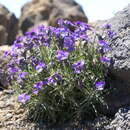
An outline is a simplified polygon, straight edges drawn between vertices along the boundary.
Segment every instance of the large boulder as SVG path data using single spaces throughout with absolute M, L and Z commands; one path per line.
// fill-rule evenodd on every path
M 56 24 L 57 19 L 60 18 L 68 19 L 72 21 L 81 21 L 88 22 L 88 20 L 83 11 L 80 5 L 79 5 L 73 0 L 32 0 L 32 1 L 24 5 L 24 7 L 22 9 L 22 13 L 20 19 L 19 25 L 19 29 L 20 29 L 22 33 L 24 33 L 30 28 L 35 26 L 39 24 L 43 24 L 47 26 L 47 25 L 51 25 L 55 26 Z
M 108 86 L 114 89 L 114 90 L 109 93 L 105 98 L 107 102 L 109 105 L 110 111 L 107 111 L 108 113 L 113 115 L 116 111 L 117 112 L 120 107 L 122 107 L 129 106 L 130 104 L 130 3 L 127 7 L 115 14 L 116 15 L 108 20 L 97 23 L 98 26 L 102 24 L 111 24 L 112 26 L 112 30 L 116 32 L 116 36 L 114 36 L 111 40 L 111 45 L 112 49 L 110 53 L 108 55 L 110 56 L 111 54 L 112 59 L 110 64 L 111 65 L 107 66 L 109 70 L 108 77 L 107 76 L 109 83 L 108 81 Z
M 117 32 L 117 36 L 116 37 L 112 39 L 112 43 L 111 45 L 112 49 L 111 53 L 112 59 L 111 65 L 109 67 L 110 72 L 113 78 L 112 79 L 112 87 L 116 88 L 116 90 L 109 98 L 109 102 L 111 99 L 111 106 L 119 108 L 120 107 L 130 105 L 130 3 L 126 8 L 116 14 L 113 18 L 109 19 L 107 23 L 109 23 L 112 25 L 112 29 Z
M 14 14 L 8 11 L 9 10 L 2 5 L 0 5 L 0 45 L 8 45 L 6 44 L 11 45 L 13 43 L 13 39 L 14 40 L 17 33 L 18 27 L 18 21 Z
M 111 66 L 112 73 L 117 77 L 129 83 L 130 83 L 130 3 L 126 8 L 116 14 L 115 17 L 112 18 L 108 20 L 108 23 L 112 24 L 112 29 L 116 31 L 117 33 L 117 37 L 114 37 L 116 38 L 112 40 L 112 45 L 113 51 L 112 49 L 113 64 Z

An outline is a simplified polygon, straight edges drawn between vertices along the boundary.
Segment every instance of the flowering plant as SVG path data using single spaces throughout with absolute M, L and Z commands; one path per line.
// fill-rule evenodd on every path
M 104 77 L 105 71 L 103 62 L 110 62 L 110 58 L 102 56 L 101 50 L 105 52 L 110 50 L 108 43 L 103 40 L 99 40 L 96 44 L 96 40 L 91 40 L 88 34 L 89 32 L 93 32 L 96 36 L 92 27 L 86 23 L 78 22 L 73 23 L 67 20 L 61 20 L 61 18 L 58 22 L 58 27 L 50 27 L 40 26 L 30 32 L 28 32 L 23 36 L 17 38 L 12 47 L 11 51 L 5 53 L 5 56 L 10 55 L 12 56 L 12 60 L 8 64 L 8 72 L 15 88 L 19 95 L 18 100 L 27 108 L 29 112 L 30 118 L 36 121 L 43 120 L 55 123 L 58 122 L 63 122 L 69 119 L 92 115 L 90 116 L 99 114 L 98 107 L 99 106 L 104 104 L 103 96 L 102 95 L 104 90 L 105 84 L 105 79 Z

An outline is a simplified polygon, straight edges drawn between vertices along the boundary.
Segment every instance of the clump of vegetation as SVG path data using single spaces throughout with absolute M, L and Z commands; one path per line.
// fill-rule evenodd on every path
M 29 112 L 30 118 L 36 121 L 45 121 L 53 123 L 60 123 L 76 118 L 81 118 L 97 116 L 101 114 L 98 108 L 105 104 L 103 97 L 105 84 L 105 78 L 104 76 L 106 72 L 105 70 L 104 63 L 110 63 L 110 57 L 104 57 L 103 54 L 111 50 L 109 43 L 101 39 L 92 41 L 89 37 L 88 33 L 93 31 L 94 39 L 98 38 L 91 26 L 85 23 L 79 22 L 72 22 L 65 20 L 60 19 L 58 22 L 58 27 L 50 27 L 40 26 L 32 31 L 25 34 L 25 36 L 19 37 L 15 41 L 11 51 L 5 53 L 5 56 L 10 55 L 12 56 L 12 60 L 8 64 L 8 71 L 9 75 L 18 94 L 18 100 Z

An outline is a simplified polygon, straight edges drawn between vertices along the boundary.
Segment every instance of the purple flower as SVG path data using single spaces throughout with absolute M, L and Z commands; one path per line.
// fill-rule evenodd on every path
M 74 23 L 76 24 L 74 25 L 78 25 L 76 26 L 81 30 L 79 31 L 86 32 L 87 30 L 91 30 L 91 26 L 89 24 L 82 22 L 78 21 Z
M 55 84 L 56 82 L 56 81 L 53 76 L 51 76 L 47 79 L 47 83 L 50 84 Z
M 110 62 L 111 59 L 107 57 L 101 57 L 100 60 L 102 63 Z
M 107 29 L 111 29 L 111 24 L 107 24 L 103 25 L 104 28 Z
M 74 26 L 74 25 L 71 21 L 67 20 L 64 20 L 64 24 L 67 25 Z
M 64 47 L 68 49 L 68 51 L 73 51 L 74 49 L 74 41 L 73 37 L 65 37 L 64 40 Z
M 107 42 L 103 40 L 99 40 L 99 42 L 98 42 L 100 46 L 107 46 L 109 44 Z
M 104 53 L 105 53 L 112 50 L 112 48 L 108 46 L 103 46 L 103 48 L 102 48 Z
M 62 80 L 62 78 L 60 74 L 56 73 L 55 74 L 49 77 L 48 77 L 47 81 L 48 85 L 51 84 L 55 85 L 57 82 Z
M 24 46 L 20 43 L 16 43 L 13 45 L 14 49 L 20 49 Z
M 58 39 L 61 37 L 62 38 L 67 37 L 69 34 L 69 29 L 67 28 L 58 28 L 55 30 L 55 34 Z
M 40 72 L 46 67 L 45 63 L 41 62 L 39 62 L 35 69 L 38 71 L 36 72 Z
M 72 63 L 72 67 L 74 71 L 74 72 L 78 74 L 81 73 L 82 69 L 83 70 L 85 64 L 86 63 L 82 60 L 77 62 L 73 64 Z
M 28 101 L 30 100 L 30 95 L 29 95 L 25 93 L 22 94 L 18 96 L 18 101 L 24 104 Z
M 56 81 L 58 81 L 62 80 L 62 78 L 60 74 L 56 73 L 52 76 L 54 77 Z
M 48 42 L 44 42 L 43 45 L 47 47 L 51 46 L 50 45 Z
M 103 90 L 105 85 L 105 81 L 98 81 L 100 82 L 96 82 L 95 86 L 97 90 Z
M 34 84 L 33 88 L 34 88 L 33 92 L 34 94 L 38 94 L 39 91 L 42 90 L 42 86 L 45 85 L 47 85 L 47 82 L 45 81 L 41 81 L 37 82 L 36 84 Z
M 109 37 L 109 38 L 113 38 L 116 34 L 114 31 L 110 30 L 108 30 L 107 33 Z
M 39 92 L 39 90 L 35 89 L 34 88 L 33 92 L 36 96 Z
M 9 67 L 8 70 L 9 72 L 13 74 L 17 72 L 18 72 L 18 68 L 11 66 L 13 67 Z
M 63 19 L 58 19 L 57 24 L 61 27 L 62 27 L 64 22 Z
M 43 85 L 45 85 L 45 82 L 41 81 L 37 82 L 35 85 L 34 83 L 34 88 L 40 90 L 41 90 Z
M 56 57 L 58 60 L 59 61 L 61 61 L 67 59 L 69 55 L 69 53 L 65 51 L 59 50 L 57 50 L 56 54 L 57 52 Z
M 16 43 L 20 43 L 22 40 L 23 42 L 24 36 L 18 36 L 14 42 L 14 45 Z
M 5 57 L 10 55 L 10 51 L 5 51 L 4 54 Z
M 20 80 L 21 79 L 24 79 L 25 77 L 28 73 L 26 72 L 21 72 L 19 75 Z
M 60 20 L 59 18 L 57 23 L 59 26 L 60 27 L 73 26 L 75 25 L 70 21 L 61 19 Z

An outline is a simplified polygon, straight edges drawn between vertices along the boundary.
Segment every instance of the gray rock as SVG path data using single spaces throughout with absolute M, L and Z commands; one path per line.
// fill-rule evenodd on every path
M 128 108 L 124 108 L 118 109 L 120 110 L 116 113 L 114 118 L 111 122 L 106 128 L 106 130 L 130 130 L 130 107 L 126 107 Z
M 18 27 L 18 20 L 15 16 L 15 15 L 10 12 L 9 12 L 7 8 L 0 4 L 0 45 L 11 45 L 13 42 L 17 33 Z
M 116 32 L 117 32 L 117 37 L 116 35 L 115 39 L 112 39 L 112 43 L 111 45 L 113 50 L 112 50 L 111 54 L 113 59 L 113 63 L 111 65 L 111 71 L 115 76 L 124 81 L 130 83 L 130 3 L 126 8 L 116 14 L 113 18 L 109 19 L 107 23 L 110 23 L 112 25 L 112 29 Z
M 102 25 L 100 24 L 104 24 L 108 23 L 112 25 L 112 30 L 116 32 L 118 34 L 112 38 L 110 44 L 111 42 L 112 51 L 106 56 L 110 56 L 111 54 L 112 59 L 110 65 L 107 65 L 107 66 L 109 70 L 108 81 L 108 85 L 109 87 L 115 89 L 109 93 L 105 98 L 109 106 L 109 110 L 105 112 L 109 112 L 107 113 L 110 114 L 114 115 L 114 113 L 118 111 L 119 108 L 130 105 L 130 3 L 126 8 L 121 11 L 117 12 L 114 17 L 108 20 L 97 23 L 98 26 Z
M 12 118 L 13 114 L 9 113 L 7 114 L 6 115 L 6 120 L 10 120 L 8 119 Z

